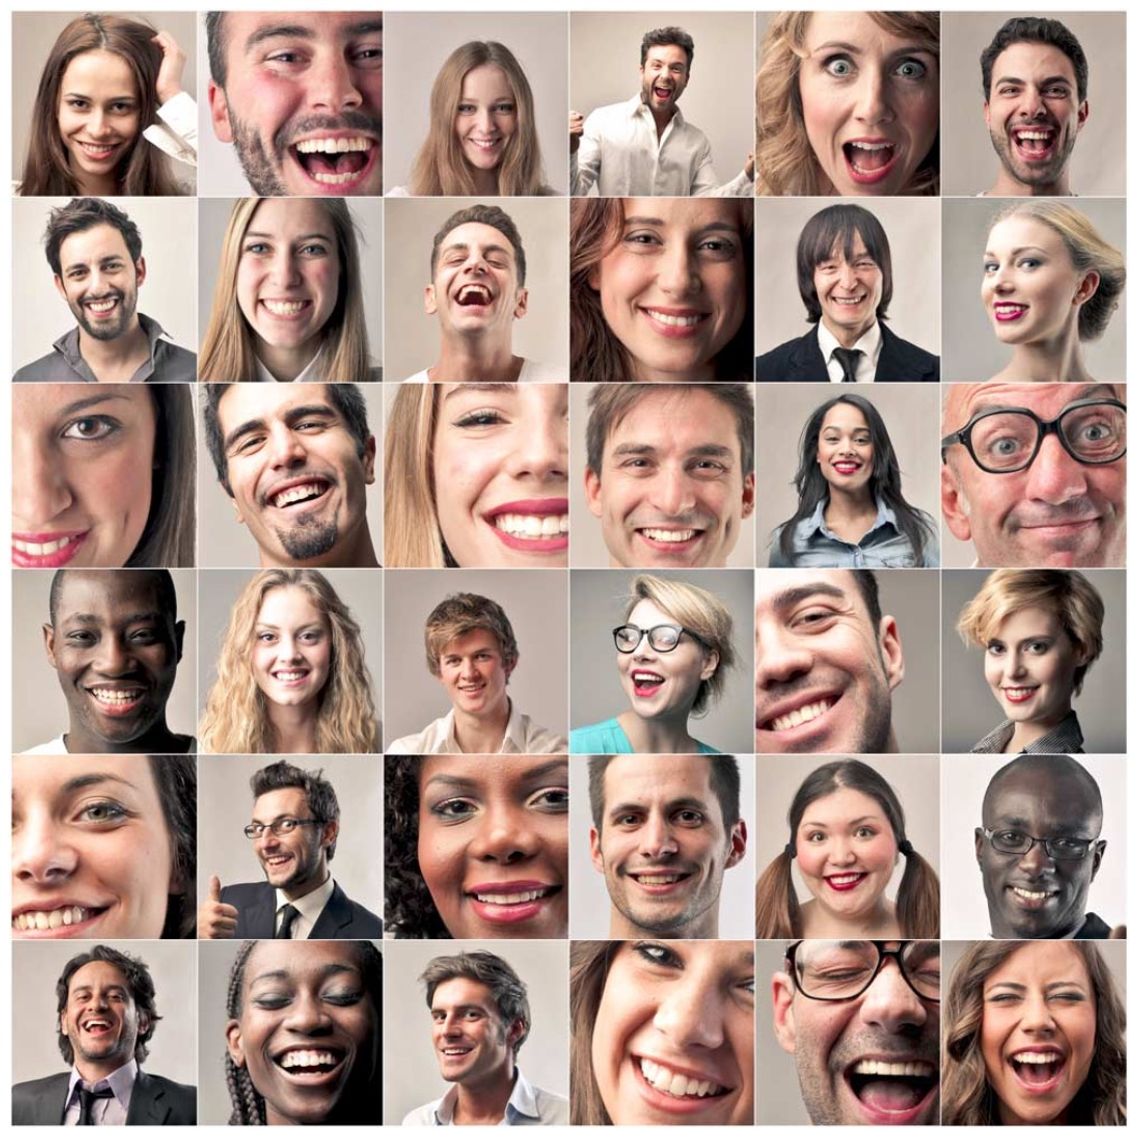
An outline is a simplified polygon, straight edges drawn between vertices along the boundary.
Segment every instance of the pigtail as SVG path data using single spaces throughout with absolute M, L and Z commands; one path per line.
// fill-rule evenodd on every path
M 896 912 L 902 936 L 918 939 L 938 939 L 940 934 L 940 885 L 938 877 L 931 865 L 914 849 L 909 840 L 903 839 L 899 844 L 899 849 L 906 859 L 906 865 L 896 900 Z
M 791 867 L 795 848 L 789 843 L 781 853 L 772 861 L 758 880 L 756 888 L 756 939 L 787 939 L 800 935 L 801 927 L 800 910 L 793 883 Z

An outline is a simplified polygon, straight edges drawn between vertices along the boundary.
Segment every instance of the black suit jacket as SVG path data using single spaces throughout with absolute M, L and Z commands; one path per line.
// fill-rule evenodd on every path
M 338 884 L 334 883 L 334 889 L 312 930 L 308 939 L 382 939 L 383 928 L 381 919 L 359 904 L 349 899 Z M 274 938 L 276 926 L 276 891 L 266 882 L 224 886 L 220 901 L 237 907 L 239 914 L 235 937 L 241 939 Z
M 197 1092 L 195 1087 L 177 1083 L 161 1076 L 147 1073 L 140 1068 L 133 1088 L 126 1125 L 195 1125 L 197 1120 Z M 71 1072 L 65 1072 L 14 1085 L 12 1091 L 12 1121 L 14 1125 L 62 1125 Z
M 758 382 L 829 382 L 827 367 L 819 346 L 817 325 L 802 337 L 785 343 L 756 359 L 755 377 Z M 880 321 L 882 346 L 875 376 L 875 382 L 897 382 L 940 381 L 940 366 L 938 357 L 900 338 Z

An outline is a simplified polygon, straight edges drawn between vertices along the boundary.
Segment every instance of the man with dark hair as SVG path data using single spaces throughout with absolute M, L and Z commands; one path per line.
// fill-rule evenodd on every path
M 430 263 L 431 282 L 424 289 L 424 313 L 437 318 L 440 326 L 440 353 L 436 363 L 404 381 L 552 382 L 566 380 L 565 370 L 515 356 L 512 345 L 514 322 L 527 314 L 526 257 L 521 236 L 513 219 L 497 205 L 474 204 L 451 214 L 434 235 Z
M 50 665 L 55 669 L 68 708 L 69 722 L 67 732 L 27 750 L 25 754 L 193 753 L 197 746 L 194 737 L 173 733 L 166 724 L 166 710 L 182 655 L 185 623 L 178 619 L 176 594 L 170 572 L 164 569 L 86 570 L 61 568 L 53 577 L 49 597 L 49 621 L 42 626 L 44 645 Z
M 939 381 L 940 373 L 938 357 L 897 336 L 885 323 L 894 290 L 890 246 L 886 233 L 875 214 L 856 204 L 829 205 L 811 217 L 800 233 L 796 254 L 798 287 L 812 330 L 767 352 L 756 360 L 757 382 L 850 382 Z
M 403 1125 L 565 1125 L 570 1122 L 567 1099 L 530 1084 L 517 1065 L 518 1053 L 530 1032 L 531 1018 L 526 986 L 507 961 L 484 950 L 433 958 L 421 976 L 433 1025 L 433 1040 L 442 1078 L 453 1084 L 443 1097 L 413 1110 L 403 1119 Z
M 719 911 L 724 872 L 743 861 L 748 836 L 740 808 L 740 777 L 735 758 L 730 755 L 604 755 L 589 758 L 589 791 L 592 821 L 590 844 L 593 866 L 604 875 L 611 902 L 610 938 L 616 939 L 649 936 L 690 939 L 718 937 Z
M 379 195 L 382 186 L 383 20 L 381 12 L 211 12 L 206 13 L 207 45 L 211 76 L 207 94 L 215 136 L 223 143 L 233 143 L 243 171 L 254 193 L 263 196 L 320 196 Z
M 366 510 L 365 487 L 375 481 L 376 438 L 369 431 L 364 401 L 355 385 L 328 383 L 274 384 L 236 383 L 207 385 L 203 412 L 206 441 L 220 483 L 231 499 L 238 522 L 247 525 L 258 546 L 262 567 L 378 567 Z
M 52 209 L 44 236 L 45 250 L 59 296 L 66 302 L 78 325 L 54 342 L 52 352 L 18 370 L 12 379 L 18 382 L 196 382 L 196 354 L 172 343 L 157 321 L 137 312 L 138 290 L 147 277 L 141 238 L 136 224 L 114 204 L 99 198 L 75 198 L 64 206 Z
M 258 770 L 249 781 L 254 798 L 253 817 L 244 830 L 266 875 L 266 882 L 222 886 L 216 874 L 210 878 L 207 900 L 199 907 L 198 930 L 199 938 L 354 939 L 381 938 L 382 920 L 347 896 L 331 876 L 329 865 L 335 853 L 339 829 L 339 807 L 333 786 L 317 771 L 307 771 L 282 760 Z
M 141 1070 L 159 1017 L 155 1005 L 155 988 L 145 962 L 103 945 L 98 945 L 68 961 L 57 983 L 57 1027 L 60 1052 L 72 1070 L 12 1086 L 12 1123 L 18 1125 L 194 1125 L 196 1121 L 196 1088 Z
M 1035 16 L 1018 16 L 1005 21 L 981 56 L 985 122 L 1001 165 L 996 180 L 981 196 L 1072 196 L 1068 166 L 1079 133 L 1088 118 L 1088 63 L 1080 44 L 1071 31 L 1057 19 Z
M 704 133 L 684 119 L 677 105 L 689 82 L 694 51 L 693 37 L 677 26 L 649 30 L 642 38 L 640 53 L 640 92 L 628 101 L 597 108 L 584 119 L 580 112 L 570 111 L 571 193 L 584 197 L 595 188 L 600 196 L 752 196 L 753 158 L 750 154 L 741 175 L 721 186 L 714 170 L 710 144 Z

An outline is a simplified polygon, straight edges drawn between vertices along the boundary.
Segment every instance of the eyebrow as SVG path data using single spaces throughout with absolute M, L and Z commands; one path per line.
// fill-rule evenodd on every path
M 1030 407 L 1008 404 L 1001 397 L 982 394 L 968 405 L 967 421 L 982 410 L 1008 411 L 1021 412 L 1028 411 Z M 1075 402 L 1090 398 L 1105 398 L 1116 399 L 1117 396 L 1111 384 L 1100 383 L 1086 385 L 1082 388 L 1073 391 L 1071 400 L 1061 409 L 1061 413 Z
M 359 968 L 348 964 L 334 962 L 322 966 L 318 974 L 321 979 L 340 974 L 359 974 Z M 276 969 L 260 973 L 250 980 L 251 986 L 261 981 L 274 980 L 288 981 L 293 978 L 292 973 L 285 969 Z
M 1058 980 L 1045 985 L 1045 991 L 1050 992 L 1062 988 L 1075 988 L 1083 992 L 1086 988 L 1082 983 L 1076 980 Z M 1023 994 L 1027 989 L 1027 985 L 1010 980 L 993 983 L 989 990 L 1007 988 Z
M 822 596 L 838 600 L 849 600 L 848 593 L 840 587 L 824 582 L 817 582 L 806 585 L 782 590 L 773 595 L 771 599 L 772 606 L 779 609 L 785 609 L 793 607 L 802 602 L 813 597 Z
M 441 255 L 445 255 L 450 252 L 454 251 L 467 252 L 473 247 L 469 242 L 454 242 L 444 245 L 441 251 Z M 490 244 L 492 245 L 478 246 L 483 254 L 495 252 L 511 256 L 511 251 L 507 246 L 499 244 Z
M 297 235 L 291 240 L 298 241 L 309 240 L 315 238 L 319 238 L 325 240 L 333 240 L 332 234 L 324 231 L 315 231 L 311 233 Z M 271 239 L 278 239 L 278 235 L 273 233 L 257 231 L 248 228 L 245 234 L 246 238 L 253 237 Z
M 1044 78 L 1035 84 L 1038 87 L 1054 83 L 1063 83 L 1071 88 L 1074 84 L 1074 80 L 1062 74 L 1058 74 Z M 993 79 L 991 85 L 994 86 L 1003 83 L 1010 83 L 1022 85 L 1028 84 L 1031 80 L 1018 76 L 1009 75 Z
M 665 803 L 665 809 L 671 811 L 679 809 L 693 809 L 705 812 L 711 812 L 709 804 L 700 798 L 689 796 L 670 800 Z M 629 812 L 643 812 L 650 808 L 645 802 L 623 802 L 614 806 L 608 812 L 611 817 L 616 816 Z
M 830 41 L 810 50 L 812 55 L 829 50 L 842 50 L 855 55 L 861 55 L 866 54 L 863 49 L 853 44 L 842 41 Z M 904 55 L 920 53 L 936 56 L 935 52 L 930 49 L 919 44 L 909 44 L 886 53 L 887 59 L 892 59 L 900 55 Z
M 858 825 L 868 821 L 879 820 L 875 815 L 865 815 L 840 824 Z M 822 828 L 828 827 L 821 822 L 813 822 L 805 818 L 801 823 L 800 829 L 807 825 L 814 824 Z
M 667 225 L 667 221 L 662 218 L 647 216 L 626 216 L 623 222 L 623 227 L 635 225 L 645 225 L 663 227 Z M 696 232 L 702 234 L 712 231 L 721 231 L 736 235 L 740 233 L 739 226 L 729 222 L 715 221 L 700 227 Z
M 1027 252 L 1035 252 L 1048 256 L 1047 250 L 1039 246 L 1027 245 L 1013 248 L 1008 255 L 1015 256 L 1021 255 Z M 991 251 L 987 249 L 984 255 L 989 257 L 996 256 Z
M 60 622 L 64 624 L 72 623 L 84 626 L 103 626 L 104 622 L 102 617 L 94 614 L 80 612 L 65 615 Z M 116 622 L 116 625 L 140 623 L 146 621 L 158 621 L 162 614 L 155 610 L 145 612 L 133 613 Z
M 445 403 L 454 397 L 466 392 L 501 393 L 517 395 L 519 388 L 517 383 L 493 382 L 464 382 L 453 388 L 444 398 Z
M 92 984 L 87 983 L 71 987 L 69 994 L 72 995 L 92 992 L 94 988 Z M 128 994 L 126 986 L 119 984 L 112 984 L 102 989 L 104 990 L 124 995 Z
M 338 417 L 335 408 L 327 404 L 314 404 L 288 408 L 281 417 L 284 422 L 290 426 L 300 418 L 318 416 L 333 419 Z M 236 427 L 225 438 L 225 449 L 227 450 L 237 441 L 246 435 L 265 428 L 266 418 L 257 418 L 248 420 Z
M 66 415 L 111 401 L 133 402 L 129 395 L 106 392 L 91 395 L 68 404 L 60 410 L 60 415 Z
M 65 793 L 72 793 L 109 782 L 119 784 L 131 789 L 137 788 L 133 783 L 114 774 L 101 772 L 85 775 L 80 775 L 66 781 L 62 788 Z

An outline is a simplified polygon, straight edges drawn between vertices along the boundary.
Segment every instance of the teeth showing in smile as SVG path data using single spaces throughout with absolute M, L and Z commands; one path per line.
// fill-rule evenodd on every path
M 842 305 L 856 306 L 862 304 L 866 298 L 866 294 L 855 297 L 845 297 L 833 295 L 831 298 L 833 302 Z
M 686 878 L 685 874 L 654 874 L 650 875 L 640 874 L 629 874 L 637 883 L 648 886 L 659 885 L 668 885 L 676 883 Z
M 317 483 L 311 483 L 291 487 L 274 496 L 272 503 L 275 507 L 280 508 L 320 496 L 323 492 L 323 486 Z
M 1022 1052 L 1011 1056 L 1011 1062 L 1030 1065 L 1052 1065 L 1058 1063 L 1062 1057 L 1057 1053 Z
M 498 138 L 486 140 L 473 138 L 468 138 L 468 142 L 481 149 L 490 150 L 494 148 L 500 144 L 502 140 Z
M 111 1021 L 97 1018 L 89 1018 L 83 1024 L 82 1029 L 86 1032 L 96 1031 L 101 1032 L 111 1029 Z
M 111 154 L 116 148 L 116 144 L 96 144 L 85 142 L 80 142 L 79 144 L 88 156 L 94 158 L 103 158 Z
M 895 146 L 889 142 L 851 141 L 844 144 L 845 153 L 856 171 L 865 174 L 872 174 L 886 167 L 893 157 Z
M 765 729 L 772 731 L 784 731 L 811 721 L 823 715 L 833 704 L 834 700 L 823 699 L 814 703 L 808 704 L 771 720 L 767 725 Z
M 535 889 L 521 892 L 504 894 L 500 893 L 485 894 L 476 892 L 474 895 L 477 900 L 483 903 L 494 905 L 506 906 L 527 903 L 537 900 L 547 895 L 549 889 Z
M 262 304 L 271 314 L 279 316 L 289 316 L 298 314 L 308 306 L 308 301 L 288 301 L 262 300 Z
M 1001 316 L 1009 316 L 1021 313 L 1022 311 L 1026 310 L 1027 306 L 1022 304 L 1010 303 L 999 303 L 994 305 L 993 309 L 996 315 Z
M 79 536 L 73 537 L 63 537 L 49 542 L 39 543 L 22 541 L 15 538 L 11 539 L 13 549 L 27 556 L 35 556 L 42 557 L 51 555 L 79 540 Z
M 108 705 L 119 706 L 131 703 L 141 697 L 143 693 L 141 689 L 114 689 L 95 687 L 89 689 L 89 693 L 98 701 Z
M 680 327 L 694 327 L 707 317 L 703 314 L 679 315 L 663 312 L 659 310 L 646 308 L 642 310 L 654 320 L 667 326 Z
M 856 1063 L 852 1070 L 852 1074 L 857 1075 L 884 1077 L 928 1077 L 933 1075 L 933 1068 L 930 1063 L 919 1061 L 896 1062 L 868 1059 L 864 1059 Z
M 533 538 L 555 537 L 569 532 L 569 514 L 541 515 L 510 513 L 498 514 L 494 519 L 495 527 L 516 537 Z
M 1012 701 L 1021 701 L 1030 698 L 1036 691 L 1036 687 L 1028 687 L 1014 688 L 1010 687 L 1003 690 L 1007 698 Z
M 654 1088 L 672 1097 L 706 1097 L 724 1093 L 726 1088 L 711 1080 L 701 1080 L 676 1072 L 649 1059 L 644 1057 L 639 1060 L 642 1075 Z
M 302 679 L 309 673 L 305 671 L 278 671 L 274 673 L 274 677 L 283 682 L 294 682 Z
M 1033 891 L 1017 886 L 1011 886 L 1011 890 L 1018 896 L 1024 899 L 1032 901 L 1043 901 L 1053 894 L 1046 891 Z
M 334 1067 L 339 1064 L 340 1058 L 331 1052 L 324 1050 L 309 1049 L 289 1051 L 279 1059 L 279 1065 L 285 1069 L 301 1068 L 306 1069 L 325 1067 Z
M 658 685 L 664 683 L 664 677 L 652 672 L 638 670 L 631 674 L 632 681 L 639 686 L 654 685 Z
M 643 535 L 652 540 L 667 543 L 681 543 L 689 540 L 698 534 L 698 530 L 692 529 L 676 530 L 652 528 L 644 528 L 640 530 Z
M 354 138 L 324 139 L 309 139 L 296 144 L 296 150 L 300 153 L 310 154 L 317 153 L 334 154 L 352 152 L 367 152 L 372 148 L 373 144 L 372 140 L 362 137 Z
M 460 1057 L 465 1055 L 471 1051 L 472 1047 L 448 1047 L 443 1049 L 442 1053 L 446 1056 L 451 1057 Z
M 119 303 L 116 297 L 103 300 L 93 300 L 86 303 L 87 310 L 97 314 L 103 314 L 109 312 Z
M 858 873 L 853 873 L 849 874 L 839 874 L 833 875 L 827 878 L 831 884 L 841 886 L 852 884 L 861 879 L 864 874 Z
M 461 305 L 483 305 L 490 304 L 492 300 L 492 294 L 488 287 L 478 284 L 469 284 L 462 287 L 457 294 L 457 302 Z
M 20 914 L 12 918 L 12 929 L 20 931 L 41 930 L 49 930 L 81 923 L 91 915 L 91 911 L 78 905 L 47 911 L 31 911 Z

